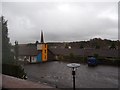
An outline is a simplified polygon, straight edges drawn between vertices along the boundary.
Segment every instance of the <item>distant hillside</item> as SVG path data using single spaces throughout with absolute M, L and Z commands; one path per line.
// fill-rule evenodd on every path
M 105 39 L 97 38 L 93 38 L 93 39 L 88 40 L 90 41 L 84 41 L 70 42 L 56 42 L 58 43 L 54 42 L 49 42 L 48 44 L 50 49 L 51 48 L 79 48 L 83 49 L 87 48 L 91 48 L 94 49 L 92 48 L 97 49 L 118 49 L 118 43 L 120 43 L 120 41 L 116 40 L 118 41 L 114 41 Z

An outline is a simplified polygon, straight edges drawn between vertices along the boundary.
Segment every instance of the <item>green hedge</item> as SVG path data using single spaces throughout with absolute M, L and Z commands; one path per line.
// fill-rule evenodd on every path
M 63 57 L 62 61 L 60 58 L 59 60 L 61 61 L 74 62 L 83 63 L 87 63 L 87 57 L 75 56 L 73 58 L 73 55 L 71 59 L 71 56 L 63 56 Z
M 87 61 L 88 57 L 77 56 L 70 54 L 72 55 L 65 56 L 64 55 L 62 59 L 60 58 L 59 57 L 59 61 L 71 62 L 72 64 L 72 62 L 81 63 L 87 63 Z M 120 58 L 111 58 L 99 57 L 96 53 L 95 56 L 96 57 L 99 64 L 113 65 L 118 65 L 120 62 Z
M 22 76 L 26 76 L 26 72 L 25 74 L 23 67 L 22 69 L 22 66 L 18 65 L 8 64 L 2 64 L 2 72 L 3 74 L 13 76 L 19 78 L 25 78 Z

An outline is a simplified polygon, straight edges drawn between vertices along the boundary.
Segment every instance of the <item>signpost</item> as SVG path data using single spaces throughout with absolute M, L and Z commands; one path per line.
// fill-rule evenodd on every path
M 73 81 L 73 90 L 75 90 L 75 71 L 79 66 L 80 68 L 80 64 L 75 63 L 71 63 L 66 65 L 70 68 L 72 68 Z

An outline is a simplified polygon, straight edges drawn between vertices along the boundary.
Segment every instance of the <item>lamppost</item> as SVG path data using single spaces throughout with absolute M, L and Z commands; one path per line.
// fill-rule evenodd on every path
M 80 64 L 75 63 L 71 63 L 66 65 L 70 68 L 72 68 L 73 81 L 73 90 L 75 90 L 75 71 L 79 66 L 80 68 Z

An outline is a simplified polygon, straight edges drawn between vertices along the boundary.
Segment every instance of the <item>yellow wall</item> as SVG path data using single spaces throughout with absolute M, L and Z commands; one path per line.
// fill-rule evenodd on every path
M 43 63 L 45 60 L 46 62 L 48 58 L 47 53 L 48 53 L 47 48 L 48 48 L 47 44 L 42 44 L 42 59 Z

